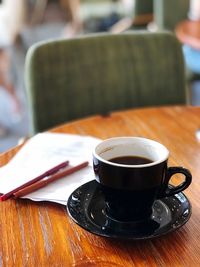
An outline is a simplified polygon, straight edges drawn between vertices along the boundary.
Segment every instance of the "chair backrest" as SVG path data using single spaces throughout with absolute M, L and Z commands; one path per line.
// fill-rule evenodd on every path
M 182 51 L 179 43 L 173 34 L 168 32 L 158 33 L 152 33 L 140 31 L 136 31 L 114 35 L 106 33 L 80 37 L 75 39 L 56 40 L 39 43 L 32 46 L 27 53 L 25 69 L 26 77 L 26 87 L 33 131 L 34 133 L 45 130 L 58 124 L 82 117 L 94 114 L 105 114 L 112 111 L 136 107 L 146 106 L 176 104 L 182 104 L 186 102 L 184 67 Z

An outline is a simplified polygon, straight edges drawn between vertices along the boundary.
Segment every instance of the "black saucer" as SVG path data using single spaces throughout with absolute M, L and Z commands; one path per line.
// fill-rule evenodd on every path
M 69 197 L 67 205 L 67 209 L 70 216 L 78 225 L 90 232 L 101 236 L 115 238 L 131 239 L 133 240 L 154 238 L 176 230 L 185 224 L 189 220 L 191 213 L 191 206 L 186 196 L 182 193 L 177 194 L 174 196 L 155 201 L 153 207 L 153 213 L 151 219 L 141 222 L 121 222 L 112 219 L 105 214 L 105 200 L 99 185 L 95 180 L 93 180 L 77 188 Z

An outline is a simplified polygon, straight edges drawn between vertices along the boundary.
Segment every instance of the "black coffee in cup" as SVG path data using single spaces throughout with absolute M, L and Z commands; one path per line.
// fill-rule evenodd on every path
M 93 153 L 93 164 L 95 176 L 98 183 L 100 183 L 105 199 L 106 207 L 105 211 L 108 216 L 116 220 L 125 221 L 135 221 L 149 219 L 152 213 L 152 207 L 155 200 L 164 197 L 176 194 L 184 190 L 190 185 L 192 178 L 191 174 L 187 169 L 180 167 L 168 167 L 167 164 L 169 153 L 166 147 L 159 143 L 149 139 L 138 137 L 118 137 L 114 138 L 108 139 L 98 144 Z M 169 186 L 169 181 L 172 175 L 177 173 L 182 173 L 186 179 L 181 184 L 173 188 Z
M 116 157 L 108 160 L 115 163 L 116 163 L 128 165 L 140 165 L 147 164 L 152 162 L 153 161 L 149 159 L 144 157 L 134 156 L 123 156 L 119 157 Z

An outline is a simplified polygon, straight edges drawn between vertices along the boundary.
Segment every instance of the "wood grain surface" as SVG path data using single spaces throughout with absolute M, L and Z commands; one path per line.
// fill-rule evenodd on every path
M 200 107 L 176 107 L 169 107 L 138 109 L 114 113 L 106 117 L 97 116 L 70 123 L 54 129 L 53 132 L 87 134 L 104 139 L 115 136 L 142 136 L 156 140 L 164 144 L 170 151 L 169 166 L 183 166 L 191 170 L 193 177 L 193 182 L 185 192 L 192 205 L 192 215 L 189 221 L 180 229 L 172 233 L 155 239 L 143 241 L 128 241 L 114 240 L 96 236 L 84 230 L 74 223 L 68 216 L 64 206 L 45 202 L 39 203 L 23 200 L 10 200 L 0 203 L 0 267 L 37 266 L 71 266 L 75 267 L 92 266 L 104 267 L 155 266 L 200 266 L 200 147 L 200 143 L 196 138 L 195 132 L 200 126 Z M 0 155 L 0 165 L 6 164 L 19 148 L 16 148 Z

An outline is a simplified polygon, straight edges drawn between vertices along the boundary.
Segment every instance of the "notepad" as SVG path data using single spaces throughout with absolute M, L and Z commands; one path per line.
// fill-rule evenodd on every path
M 70 165 L 74 166 L 84 161 L 89 161 L 89 166 L 77 172 L 52 183 L 36 191 L 23 197 L 36 201 L 47 201 L 56 202 L 65 205 L 70 194 L 79 186 L 89 181 L 94 179 L 94 175 L 92 165 L 92 152 L 94 148 L 101 140 L 91 136 L 85 136 L 69 134 L 49 133 L 40 133 L 31 138 L 10 161 L 8 164 L 0 168 L 0 193 L 6 193 L 30 180 L 56 165 L 66 160 L 70 160 Z

